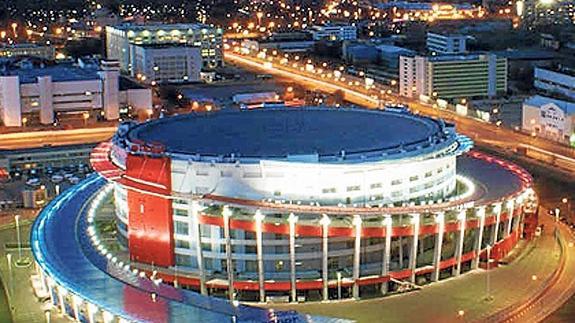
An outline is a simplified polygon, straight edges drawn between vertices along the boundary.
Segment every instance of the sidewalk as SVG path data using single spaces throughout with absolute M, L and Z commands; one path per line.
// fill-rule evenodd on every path
M 14 323 L 41 323 L 46 322 L 46 318 L 44 310 L 46 307 L 42 303 L 38 301 L 34 295 L 30 280 L 30 276 L 35 272 L 33 262 L 30 266 L 23 268 L 19 268 L 14 265 L 18 255 L 18 249 L 5 250 L 6 243 L 17 245 L 16 229 L 8 225 L 0 230 L 0 242 L 2 246 L 0 250 L 0 276 L 5 287 L 9 305 L 11 309 L 12 318 Z M 31 225 L 22 225 L 21 229 L 22 244 L 28 244 L 29 230 Z M 51 322 L 56 323 L 70 322 L 58 314 L 52 308 L 51 313 Z M 23 249 L 23 257 L 28 257 L 32 259 L 31 251 Z M 12 265 L 10 269 L 7 260 L 7 253 L 10 253 L 12 258 Z

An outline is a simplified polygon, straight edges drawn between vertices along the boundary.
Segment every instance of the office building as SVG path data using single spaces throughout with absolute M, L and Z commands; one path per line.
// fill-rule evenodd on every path
M 167 83 L 198 82 L 200 79 L 200 73 L 202 68 L 201 47 L 193 47 L 185 45 L 137 45 L 131 44 L 130 48 L 133 65 L 131 75 L 146 83 Z
M 45 45 L 40 45 L 28 43 L 14 44 L 0 44 L 0 57 L 9 57 L 30 56 L 48 59 L 49 60 L 53 60 L 55 56 L 55 52 L 54 47 Z
M 565 67 L 551 68 L 536 67 L 534 70 L 534 87 L 539 90 L 547 93 L 562 96 L 570 100 L 575 100 L 575 69 L 570 69 Z
M 418 98 L 422 95 L 436 98 L 449 99 L 484 97 L 494 97 L 507 91 L 507 59 L 490 54 L 475 54 L 473 55 L 413 56 L 400 56 L 399 75 L 400 95 L 413 98 Z
M 466 52 L 467 50 L 466 46 L 467 36 L 463 35 L 455 34 L 428 32 L 426 40 L 426 46 L 428 50 L 432 53 L 439 54 L 461 54 Z
M 130 50 L 130 45 L 160 45 L 175 44 L 199 47 L 202 60 L 202 69 L 212 69 L 223 65 L 222 42 L 222 37 L 223 33 L 221 29 L 201 24 L 122 24 L 124 25 L 110 26 L 106 26 L 106 54 L 109 59 L 114 59 L 119 60 L 121 69 L 127 72 L 132 72 L 134 65 L 133 51 Z M 180 50 L 185 50 L 183 46 Z
M 313 40 L 323 40 L 336 41 L 357 40 L 357 28 L 355 25 L 339 24 L 326 24 L 324 25 L 316 25 L 311 27 L 310 31 L 312 35 Z
M 5 126 L 13 126 L 18 127 L 26 124 L 31 118 L 38 119 L 41 124 L 53 124 L 57 113 L 99 113 L 107 120 L 115 120 L 119 118 L 119 110 L 121 106 L 131 106 L 136 110 L 151 108 L 151 89 L 139 87 L 121 87 L 125 82 L 120 82 L 119 67 L 116 61 L 103 61 L 98 68 L 82 68 L 76 65 L 68 64 L 59 64 L 51 65 L 37 64 L 31 61 L 20 61 L 18 62 L 8 62 L 3 66 L 4 74 L 0 75 L 0 118 Z

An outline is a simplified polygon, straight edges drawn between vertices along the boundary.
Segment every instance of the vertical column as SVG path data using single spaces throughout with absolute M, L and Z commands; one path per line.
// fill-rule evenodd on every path
M 60 308 L 62 315 L 66 315 L 65 300 L 64 298 L 67 293 L 67 291 L 63 288 L 59 286 L 57 288 L 58 293 L 58 297 Z
M 222 214 L 224 222 L 224 235 L 226 247 L 226 264 L 228 276 L 228 294 L 230 300 L 233 301 L 235 298 L 234 293 L 234 277 L 232 257 L 231 247 L 230 228 L 230 223 L 231 211 L 228 206 L 224 206 Z
M 87 309 L 88 323 L 96 323 L 95 316 L 98 310 L 97 306 L 93 304 L 89 303 L 87 303 Z
M 390 214 L 386 214 L 382 223 L 385 229 L 385 242 L 384 251 L 382 259 L 383 259 L 382 268 L 382 276 L 384 277 L 389 275 L 390 267 L 391 249 L 392 227 L 392 218 Z M 381 292 L 384 296 L 388 291 L 388 282 L 383 282 L 381 288 Z
M 112 323 L 114 320 L 114 315 L 104 310 L 102 314 L 104 323 Z
M 296 277 L 296 269 L 295 246 L 295 226 L 299 218 L 293 214 L 295 213 L 290 213 L 288 220 L 289 222 L 289 242 L 290 264 L 290 278 L 291 302 L 297 302 Z
M 440 266 L 443 240 L 445 227 L 445 215 L 442 211 L 436 214 L 435 219 L 437 226 L 437 230 L 435 242 L 433 260 L 433 264 L 434 270 L 432 276 L 432 281 L 439 281 L 440 271 Z
M 54 123 L 53 93 L 53 87 L 52 80 L 51 76 L 41 76 L 37 78 L 39 93 L 39 101 L 40 112 L 39 114 L 40 118 L 40 122 L 45 125 Z
M 403 245 L 403 236 L 399 236 L 398 238 L 399 246 L 398 253 L 399 251 L 399 265 L 400 269 L 403 269 L 404 267 L 404 255 L 403 250 L 404 252 Z M 399 215 L 400 219 L 399 221 L 401 226 L 403 223 L 403 215 Z
M 466 208 L 460 211 L 457 218 L 459 222 L 459 229 L 457 243 L 455 252 L 456 264 L 454 268 L 453 275 L 455 276 L 459 276 L 461 272 L 462 262 L 462 256 L 464 245 L 464 241 L 466 225 Z
M 48 292 L 50 297 L 51 303 L 54 307 L 56 304 L 56 300 L 54 297 L 54 288 L 53 283 L 50 277 L 46 277 L 46 283 Z
M 515 201 L 512 199 L 507 202 L 508 218 L 507 226 L 506 231 L 506 237 L 510 235 L 512 229 L 513 217 L 514 215 Z
M 76 295 L 72 295 L 72 302 L 74 317 L 76 321 L 80 322 L 80 310 L 79 308 L 82 303 L 82 299 Z
M 264 269 L 263 255 L 262 236 L 262 222 L 265 216 L 261 212 L 260 210 L 257 210 L 254 216 L 255 221 L 256 225 L 256 248 L 257 254 L 258 274 L 259 290 L 260 302 L 265 302 L 265 298 Z
M 205 283 L 205 272 L 204 267 L 203 254 L 201 240 L 201 234 L 199 218 L 199 213 L 200 207 L 197 201 L 192 201 L 191 208 L 193 224 L 192 223 L 192 228 L 196 241 L 196 257 L 199 275 L 200 283 L 200 290 L 202 295 L 207 295 L 207 291 Z M 227 240 L 226 242 L 226 249 L 227 247 Z M 229 213 L 229 210 L 225 211 Z M 224 221 L 226 221 L 225 218 L 224 216 Z M 223 208 L 226 210 L 226 207 Z
M 491 240 L 491 246 L 494 246 L 498 241 L 498 235 L 500 223 L 501 213 L 502 210 L 501 203 L 498 203 L 494 204 L 493 212 L 495 213 L 496 218 L 496 222 L 493 226 Z
M 319 223 L 322 225 L 322 271 L 323 293 L 323 300 L 326 301 L 328 300 L 328 228 L 331 221 L 325 213 Z
M 353 296 L 355 299 L 359 299 L 359 287 L 360 267 L 361 235 L 362 225 L 362 221 L 360 215 L 354 215 L 353 220 L 354 227 L 355 231 L 354 259 L 353 266 L 353 278 L 354 282 L 353 287 Z
M 415 284 L 415 278 L 416 274 L 415 273 L 417 266 L 418 239 L 419 238 L 420 216 L 419 212 L 416 214 L 411 214 L 411 219 L 413 226 L 413 232 L 411 248 L 409 258 L 409 268 L 411 271 L 410 281 Z
M 482 246 L 483 234 L 485 223 L 485 209 L 484 207 L 480 207 L 476 209 L 476 215 L 479 220 L 479 222 L 478 233 L 476 238 L 474 247 L 475 257 L 473 261 L 472 268 L 476 269 L 479 268 L 480 256 L 481 248 Z

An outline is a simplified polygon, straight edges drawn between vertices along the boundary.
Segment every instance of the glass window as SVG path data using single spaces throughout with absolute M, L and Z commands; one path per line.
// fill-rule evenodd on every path
M 188 235 L 189 233 L 189 227 L 188 223 L 177 221 L 175 223 L 175 233 L 184 235 Z

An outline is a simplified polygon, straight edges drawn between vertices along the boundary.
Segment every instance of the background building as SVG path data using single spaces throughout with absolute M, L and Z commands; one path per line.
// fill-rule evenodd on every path
M 28 43 L 24 43 L 22 44 L 0 44 L 0 57 L 7 57 L 30 56 L 43 58 L 51 60 L 55 58 L 55 49 L 51 46 L 46 46 Z
M 445 34 L 432 32 L 428 32 L 426 40 L 426 46 L 429 51 L 433 53 L 442 54 L 458 54 L 465 53 L 467 50 L 466 46 L 467 36 L 463 35 L 455 34 Z
M 185 45 L 137 45 L 131 44 L 130 48 L 133 65 L 131 75 L 147 83 L 157 82 L 158 83 L 196 82 L 200 80 L 200 73 L 202 66 L 201 49 L 198 47 L 192 47 Z
M 547 68 L 537 67 L 534 71 L 534 87 L 539 90 L 552 94 L 563 96 L 571 100 L 575 100 L 575 69 L 570 69 L 565 67 L 553 68 Z
M 527 132 L 554 140 L 575 145 L 575 103 L 560 100 L 537 95 L 524 101 L 522 108 L 522 129 Z
M 325 25 L 316 25 L 311 27 L 310 31 L 312 34 L 313 40 L 321 40 L 325 39 L 333 41 L 357 40 L 357 27 L 353 25 L 341 24 L 327 24 Z
M 422 95 L 436 98 L 449 99 L 480 97 L 493 97 L 507 91 L 507 59 L 491 54 L 476 54 L 472 55 L 415 56 L 400 56 L 399 75 L 400 95 L 414 98 L 418 98 Z
M 199 47 L 202 60 L 202 68 L 211 69 L 223 65 L 222 42 L 222 29 L 200 24 L 147 24 L 143 25 L 129 24 L 114 26 L 106 26 L 106 53 L 108 58 L 119 60 L 121 69 L 124 71 L 131 72 L 134 65 L 134 58 L 130 49 L 130 44 L 139 45 L 183 44 L 195 47 Z
M 0 77 L 0 118 L 5 126 L 21 126 L 33 118 L 38 119 L 41 124 L 52 124 L 55 120 L 56 113 L 99 113 L 107 120 L 115 120 L 119 118 L 119 106 L 131 106 L 137 110 L 151 108 L 151 90 L 139 87 L 120 87 L 124 82 L 120 82 L 119 67 L 117 62 L 104 61 L 99 68 L 83 68 L 70 64 L 60 64 L 52 65 L 36 64 L 27 60 L 8 63 L 4 65 L 5 72 Z

